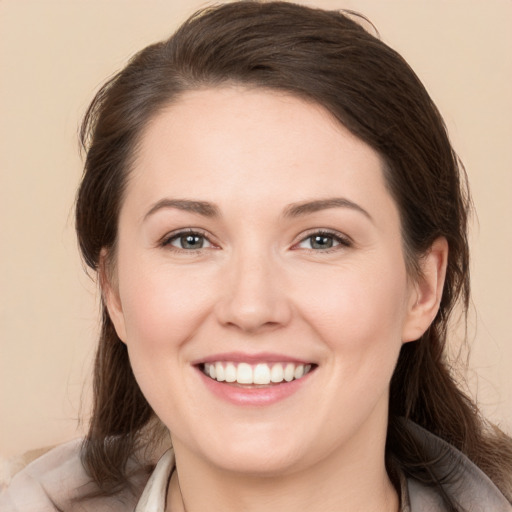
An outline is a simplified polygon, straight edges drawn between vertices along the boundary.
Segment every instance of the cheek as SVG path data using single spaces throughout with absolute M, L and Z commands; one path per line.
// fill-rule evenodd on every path
M 191 336 L 196 328 L 200 324 L 207 313 L 211 299 L 211 292 L 205 287 L 205 283 L 198 277 L 184 278 L 177 275 L 171 276 L 161 275 L 156 278 L 139 279 L 136 286 L 131 286 L 130 292 L 124 296 L 123 304 L 128 344 L 143 344 L 154 349 L 162 348 L 181 343 Z
M 317 273 L 313 289 L 310 281 L 304 280 L 297 289 L 296 297 L 302 315 L 310 326 L 314 326 L 321 336 L 325 340 L 335 348 L 342 348 L 362 355 L 367 351 L 383 351 L 391 342 L 401 346 L 401 333 L 406 311 L 407 295 L 407 278 L 404 266 L 386 265 L 384 258 L 376 263 L 336 269 L 323 274 Z
M 123 268 L 120 264 L 120 293 L 127 334 L 127 343 L 132 350 L 138 346 L 149 355 L 155 355 L 161 350 L 181 344 L 189 338 L 208 312 L 212 294 L 211 277 L 200 270 L 196 272 L 184 272 L 172 266 L 157 265 L 142 261 L 136 266 L 137 272 L 123 272 Z
M 126 341 L 131 365 L 136 379 L 145 397 L 166 425 L 171 425 L 177 411 L 181 409 L 183 401 L 194 404 L 193 397 L 188 396 L 189 390 L 183 386 L 184 378 L 183 370 L 188 367 L 183 360 L 187 355 L 187 346 L 208 315 L 212 301 L 211 277 L 199 272 L 181 272 L 162 265 L 155 266 L 141 259 L 137 262 L 133 257 L 130 266 L 120 263 L 119 268 L 120 293 L 127 337 Z M 129 272 L 136 267 L 137 271 Z

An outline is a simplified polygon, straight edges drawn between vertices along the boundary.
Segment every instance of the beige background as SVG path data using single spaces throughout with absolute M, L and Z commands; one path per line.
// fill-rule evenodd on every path
M 87 417 L 89 391 L 87 385 L 97 328 L 96 286 L 84 273 L 77 254 L 72 213 L 74 194 L 81 172 L 76 133 L 79 121 L 99 84 L 144 45 L 167 36 L 177 24 L 205 2 L 177 0 L 157 1 L 72 0 L 62 1 L 0 0 L 0 387 L 0 455 L 8 456 L 33 448 L 53 444 L 81 434 L 77 419 Z M 377 26 L 383 39 L 401 52 L 423 80 L 444 115 L 455 146 L 466 164 L 480 221 L 472 232 L 474 303 L 470 324 L 472 347 L 470 383 L 485 412 L 512 433 L 512 338 L 509 327 L 511 317 L 512 253 L 512 151 L 512 57 L 512 0 L 400 0 L 317 0 L 316 6 L 354 9 L 367 15 Z

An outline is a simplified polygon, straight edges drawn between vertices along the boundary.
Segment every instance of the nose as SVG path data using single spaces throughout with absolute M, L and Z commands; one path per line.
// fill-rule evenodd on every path
M 216 312 L 218 321 L 225 326 L 235 327 L 245 332 L 254 333 L 271 330 L 284 326 L 290 321 L 292 314 L 292 307 L 288 297 L 282 270 L 269 254 L 254 254 L 248 255 L 244 253 L 235 257 L 230 261 L 228 270 L 223 274 L 221 299 L 216 303 Z

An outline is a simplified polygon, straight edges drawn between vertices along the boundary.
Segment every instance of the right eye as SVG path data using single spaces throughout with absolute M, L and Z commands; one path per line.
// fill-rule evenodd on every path
M 211 242 L 202 233 L 190 230 L 175 233 L 165 239 L 162 243 L 163 247 L 170 246 L 175 250 L 192 251 L 212 247 Z

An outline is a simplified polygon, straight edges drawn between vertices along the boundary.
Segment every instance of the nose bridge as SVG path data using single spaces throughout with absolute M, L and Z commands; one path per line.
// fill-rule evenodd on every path
M 290 308 L 282 281 L 283 276 L 277 256 L 267 247 L 255 247 L 254 243 L 249 242 L 235 249 L 225 271 L 224 288 L 221 300 L 218 305 L 219 320 L 225 324 L 235 325 L 244 331 L 254 331 L 264 327 L 275 326 L 284 324 L 289 320 Z

